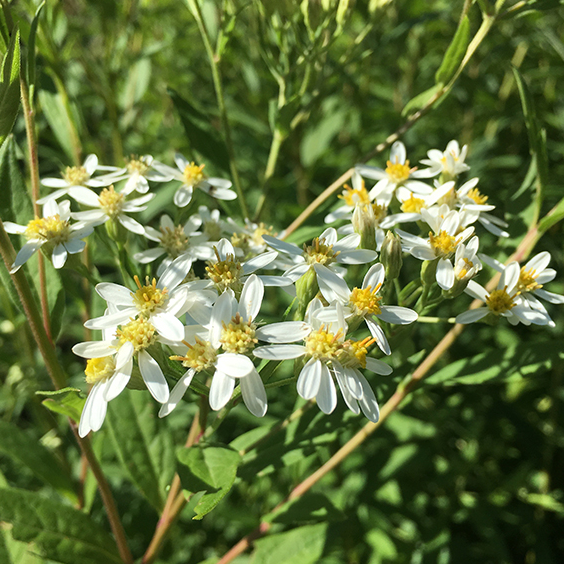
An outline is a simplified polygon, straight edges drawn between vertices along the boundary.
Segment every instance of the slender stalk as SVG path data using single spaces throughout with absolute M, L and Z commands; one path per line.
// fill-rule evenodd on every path
M 249 217 L 248 210 L 242 189 L 238 172 L 235 162 L 235 154 L 227 112 L 226 108 L 223 87 L 219 67 L 219 57 L 214 53 L 209 34 L 204 22 L 200 5 L 198 0 L 187 0 L 188 5 L 197 23 L 210 64 L 216 97 L 230 163 L 230 169 L 237 195 L 243 217 Z

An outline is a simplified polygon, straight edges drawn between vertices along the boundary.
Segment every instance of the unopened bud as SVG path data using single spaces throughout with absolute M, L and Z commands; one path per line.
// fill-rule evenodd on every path
M 312 265 L 295 283 L 297 297 L 299 301 L 299 305 L 296 314 L 296 320 L 303 320 L 309 302 L 314 299 L 319 291 L 319 288 L 317 280 L 317 275 Z
M 422 263 L 421 270 L 420 274 L 421 280 L 424 286 L 430 286 L 434 284 L 436 280 L 436 271 L 438 264 L 438 259 L 430 260 L 426 260 Z
M 403 264 L 401 242 L 399 236 L 390 231 L 388 231 L 382 245 L 380 257 L 380 260 L 385 267 L 385 276 L 387 280 L 390 280 L 398 278 Z
M 113 218 L 105 222 L 105 226 L 107 234 L 113 241 L 125 243 L 127 240 L 128 232 L 124 226 L 116 219 Z
M 353 230 L 361 236 L 360 247 L 361 249 L 376 250 L 376 221 L 373 208 L 370 204 L 357 203 L 354 210 L 352 220 Z

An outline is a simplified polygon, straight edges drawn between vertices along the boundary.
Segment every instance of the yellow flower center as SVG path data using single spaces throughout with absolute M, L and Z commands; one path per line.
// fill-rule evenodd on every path
M 189 245 L 189 237 L 185 234 L 183 226 L 180 225 L 173 228 L 163 227 L 160 228 L 162 234 L 161 237 L 161 245 L 172 259 L 176 258 L 188 249 Z
M 146 349 L 147 348 L 156 342 L 157 335 L 155 327 L 142 316 L 141 316 L 136 319 L 129 322 L 116 330 L 116 337 L 119 341 L 119 347 L 129 341 L 133 344 L 135 352 Z
M 324 265 L 328 265 L 333 263 L 340 252 L 340 251 L 334 252 L 332 245 L 325 245 L 325 239 L 314 238 L 311 246 L 304 246 L 306 263 L 310 265 L 316 263 Z
M 213 241 L 217 241 L 221 238 L 222 234 L 222 228 L 220 223 L 215 221 L 204 222 L 203 228 L 203 232 L 208 236 L 209 240 Z
M 240 292 L 242 288 L 241 276 L 242 274 L 242 265 L 237 261 L 233 255 L 227 255 L 226 260 L 221 261 L 217 249 L 214 248 L 218 262 L 208 261 L 205 269 L 207 275 L 212 281 L 221 294 L 225 289 L 230 288 L 236 293 Z
M 436 257 L 447 258 L 453 254 L 456 250 L 457 245 L 460 243 L 461 239 L 457 239 L 453 236 L 449 235 L 446 231 L 442 230 L 438 235 L 434 235 L 431 231 L 429 234 L 430 244 L 434 252 Z
M 56 215 L 43 218 L 36 218 L 30 221 L 24 233 L 25 237 L 29 240 L 34 239 L 42 239 L 51 242 L 55 245 L 69 241 L 70 233 L 70 226 L 68 221 L 62 221 L 57 213 Z
M 464 265 L 458 272 L 455 268 L 455 274 L 456 278 L 460 280 L 464 280 L 468 273 L 474 266 L 474 264 L 468 259 L 464 257 L 462 259 L 464 263 Z
M 507 285 L 502 289 L 498 289 L 493 291 L 490 295 L 486 297 L 486 303 L 488 307 L 494 314 L 499 315 L 511 309 L 516 305 L 513 300 L 513 297 L 507 293 Z
M 145 163 L 143 159 L 132 156 L 126 164 L 126 168 L 129 174 L 139 173 L 142 177 L 148 171 L 150 167 Z
M 344 343 L 338 358 L 339 362 L 345 367 L 356 368 L 366 368 L 366 356 L 368 351 L 368 347 L 376 341 L 373 337 L 368 337 L 360 341 L 348 340 Z
M 414 194 L 411 194 L 410 198 L 406 199 L 401 206 L 401 211 L 405 213 L 419 213 L 424 206 L 426 202 L 422 199 L 415 197 Z
M 392 163 L 389 159 L 387 162 L 387 167 L 385 170 L 390 180 L 391 181 L 396 184 L 400 184 L 409 178 L 410 173 L 409 160 L 405 160 L 405 164 L 400 164 L 396 159 L 396 163 Z
M 222 333 L 220 339 L 221 344 L 225 352 L 240 354 L 244 354 L 253 349 L 255 345 L 258 341 L 255 337 L 255 331 L 256 327 L 252 322 L 243 320 L 238 312 L 228 325 L 224 324 Z
M 104 381 L 112 376 L 115 370 L 115 362 L 112 356 L 88 359 L 86 368 L 85 369 L 86 382 L 90 384 L 95 384 L 98 382 Z
M 183 172 L 185 184 L 192 186 L 196 186 L 206 178 L 203 172 L 205 165 L 199 166 L 192 162 L 186 166 Z
M 188 348 L 185 356 L 171 356 L 170 359 L 182 361 L 183 366 L 187 368 L 191 368 L 198 372 L 208 369 L 214 366 L 217 357 L 217 353 L 210 343 L 202 340 L 196 337 L 196 344 L 191 345 L 185 341 L 182 341 Z
M 372 204 L 373 214 L 374 212 L 375 223 L 378 225 L 380 221 L 382 221 L 387 215 L 387 207 L 384 205 L 380 205 L 376 203 Z
M 522 267 L 520 273 L 519 280 L 517 286 L 518 293 L 531 292 L 540 289 L 543 285 L 537 283 L 536 280 L 537 274 L 535 269 L 530 269 L 526 270 L 525 267 Z
M 341 349 L 342 345 L 340 341 L 341 336 L 341 330 L 336 334 L 330 333 L 323 325 L 320 329 L 311 332 L 305 339 L 305 345 L 307 354 L 316 359 L 322 359 L 329 360 L 337 357 L 337 353 Z
M 347 205 L 353 207 L 358 203 L 365 204 L 369 204 L 370 202 L 368 191 L 366 189 L 363 180 L 360 189 L 355 189 L 346 184 L 344 186 L 345 190 L 343 191 L 342 195 L 338 195 L 338 198 L 344 199 Z
M 125 196 L 121 193 L 115 191 L 113 185 L 108 188 L 103 189 L 98 199 L 100 206 L 107 215 L 112 219 L 118 216 L 121 212 L 123 208 L 123 204 L 125 203 Z
M 138 310 L 143 314 L 151 314 L 158 308 L 164 305 L 168 298 L 168 292 L 166 288 L 162 289 L 157 288 L 157 283 L 155 278 L 152 279 L 152 283 L 147 276 L 146 279 L 146 285 L 142 286 L 137 275 L 133 277 L 138 287 L 136 291 L 131 293 L 134 302 Z
M 468 191 L 467 196 L 471 199 L 477 204 L 480 205 L 484 205 L 488 199 L 488 196 L 484 195 L 481 194 L 477 188 L 472 188 L 472 189 Z
M 74 186 L 79 186 L 88 180 L 89 180 L 90 176 L 84 167 L 67 167 L 63 174 L 63 178 L 69 185 Z
M 357 313 L 363 316 L 370 314 L 381 314 L 381 309 L 379 304 L 383 298 L 376 296 L 376 292 L 380 289 L 381 285 L 377 285 L 374 289 L 370 286 L 364 289 L 358 288 L 354 288 L 350 295 L 349 302 L 350 304 Z

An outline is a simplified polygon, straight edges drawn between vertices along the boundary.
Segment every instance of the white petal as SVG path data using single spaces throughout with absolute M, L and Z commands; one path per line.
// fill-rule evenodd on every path
M 405 145 L 400 141 L 395 141 L 391 147 L 390 152 L 390 161 L 394 164 L 398 163 L 400 164 L 404 164 L 406 160 L 406 152 Z
M 391 355 L 391 350 L 389 344 L 385 335 L 381 327 L 376 323 L 370 319 L 366 317 L 366 322 L 368 327 L 378 346 L 386 355 Z
M 3 224 L 6 232 L 12 234 L 21 234 L 25 232 L 27 228 L 27 226 L 16 224 L 12 222 L 6 221 Z
M 381 306 L 381 312 L 378 316 L 378 318 L 389 323 L 400 325 L 408 324 L 414 322 L 418 316 L 416 312 L 410 309 L 399 306 Z
M 263 240 L 271 247 L 277 251 L 285 253 L 292 255 L 301 256 L 303 253 L 302 249 L 292 243 L 287 242 L 268 235 L 263 235 Z
M 316 400 L 318 405 L 322 412 L 329 414 L 333 412 L 337 404 L 337 397 L 335 385 L 331 376 L 328 367 L 322 363 L 321 368 L 321 375 L 319 389 L 316 395 Z
M 365 378 L 360 374 L 361 381 L 363 388 L 363 397 L 359 401 L 360 406 L 364 415 L 371 421 L 375 424 L 379 419 L 379 410 L 378 403 L 375 396 L 373 391 Z
M 140 235 L 144 235 L 144 227 L 140 223 L 126 215 L 120 214 L 117 218 L 120 223 L 128 230 L 136 234 Z
M 317 279 L 321 293 L 330 304 L 336 300 L 345 304 L 349 302 L 351 292 L 343 278 L 323 265 L 319 264 L 315 264 L 314 267 L 317 275 Z
M 182 322 L 169 312 L 160 312 L 150 317 L 150 322 L 155 328 L 158 333 L 165 338 L 172 341 L 182 341 L 184 337 L 184 326 Z
M 146 264 L 152 262 L 167 252 L 163 248 L 159 247 L 155 247 L 157 248 L 150 249 L 137 253 L 133 255 L 134 260 L 142 264 Z
M 243 270 L 244 274 L 250 274 L 261 268 L 265 268 L 268 266 L 277 258 L 278 254 L 276 251 L 268 251 L 270 252 L 263 253 L 254 257 L 243 264 Z
M 361 383 L 357 377 L 356 371 L 351 368 L 345 368 L 339 371 L 335 370 L 336 374 L 338 372 L 344 373 L 345 376 L 344 381 L 346 385 L 352 396 L 356 399 L 361 399 L 363 392 Z
M 210 333 L 209 340 L 213 347 L 217 349 L 220 345 L 220 340 L 223 329 L 223 323 L 229 324 L 237 306 L 236 300 L 231 291 L 225 291 L 216 301 L 213 307 L 210 322 Z
M 291 343 L 305 338 L 310 333 L 312 329 L 310 325 L 301 321 L 291 321 L 289 322 L 280 322 L 271 324 L 258 328 L 255 335 L 257 339 L 271 343 Z
M 520 272 L 520 268 L 518 262 L 514 261 L 506 266 L 501 276 L 497 287 L 501 289 L 507 286 L 507 293 L 511 294 L 519 279 Z
M 68 194 L 76 201 L 81 204 L 85 205 L 89 207 L 99 208 L 100 206 L 99 196 L 93 191 L 88 188 L 81 186 L 73 186 L 68 189 Z
M 18 253 L 10 271 L 11 274 L 15 273 L 43 244 L 43 240 L 30 240 L 24 244 Z
M 64 243 L 65 248 L 69 254 L 76 254 L 82 251 L 86 247 L 86 242 L 81 240 L 78 238 L 74 239 L 74 238 Z
M 253 355 L 258 358 L 269 360 L 281 360 L 294 359 L 304 355 L 306 352 L 306 348 L 301 345 L 296 345 L 285 344 L 281 345 L 269 345 L 258 347 L 253 350 Z
M 252 321 L 258 314 L 261 306 L 264 294 L 264 286 L 261 280 L 257 276 L 253 274 L 246 280 L 240 296 L 239 305 L 239 310 L 241 313 L 244 321 Z
M 385 179 L 387 183 L 387 175 L 384 170 L 380 169 L 380 168 L 367 165 L 356 165 L 355 170 L 359 172 L 363 177 L 375 180 L 381 180 Z
M 564 296 L 543 290 L 538 290 L 534 293 L 536 293 L 540 299 L 541 298 L 551 303 L 556 304 L 564 304 Z
M 41 184 L 44 186 L 52 188 L 67 188 L 69 185 L 67 181 L 61 178 L 43 178 L 45 179 L 41 179 Z
M 184 207 L 188 205 L 192 199 L 193 188 L 183 185 L 176 192 L 173 199 L 174 203 L 177 207 Z
M 84 342 L 76 344 L 72 348 L 73 353 L 81 357 L 90 359 L 91 358 L 99 358 L 112 355 L 116 353 L 116 349 L 107 341 L 94 341 L 92 342 Z
M 52 256 L 52 260 L 54 268 L 59 269 L 63 267 L 67 259 L 68 254 L 66 249 L 63 244 L 59 244 L 53 249 Z
M 235 380 L 229 377 L 218 370 L 217 370 L 214 375 L 211 383 L 209 399 L 210 407 L 214 410 L 218 410 L 225 406 L 230 399 L 232 395 L 235 384 Z
M 344 251 L 339 254 L 336 259 L 338 263 L 347 264 L 364 264 L 375 261 L 377 257 L 377 252 L 375 251 L 364 249 L 357 250 Z
M 138 311 L 134 308 L 127 308 L 127 309 L 119 311 L 113 314 L 100 316 L 100 317 L 91 319 L 84 323 L 84 326 L 90 329 L 101 329 L 114 327 L 136 316 Z
M 131 307 L 133 303 L 132 291 L 124 286 L 113 283 L 101 283 L 96 285 L 96 292 L 107 302 L 119 306 L 127 306 Z
M 526 263 L 525 268 L 527 270 L 532 269 L 539 273 L 543 271 L 548 265 L 550 263 L 551 257 L 550 252 L 544 251 L 536 255 Z
M 234 248 L 230 241 L 223 237 L 217 244 L 216 249 L 221 261 L 226 261 L 230 256 L 232 260 L 236 254 Z
M 464 324 L 468 324 L 476 322 L 482 319 L 488 315 L 489 311 L 487 308 L 481 307 L 480 308 L 469 310 L 460 314 L 456 318 L 456 323 Z
M 322 372 L 322 364 L 320 360 L 310 359 L 302 369 L 297 381 L 297 390 L 299 395 L 303 398 L 307 400 L 311 399 L 316 396 L 319 390 Z
M 433 260 L 436 258 L 434 252 L 429 247 L 425 246 L 415 246 L 417 247 L 412 247 L 410 251 L 409 251 L 412 256 L 418 259 L 423 260 Z
M 480 300 L 485 302 L 489 294 L 488 293 L 485 288 L 484 288 L 473 280 L 470 280 L 464 292 L 472 297 Z
M 388 375 L 392 373 L 393 369 L 387 364 L 379 360 L 367 356 L 366 361 L 366 369 L 380 375 Z
M 243 355 L 232 353 L 223 353 L 217 357 L 216 366 L 219 371 L 224 373 L 232 378 L 244 378 L 255 369 L 251 359 Z
M 79 425 L 79 436 L 84 437 L 91 431 L 89 430 L 96 431 L 100 429 L 104 421 L 107 409 L 107 402 L 104 400 L 103 395 L 105 388 L 104 382 L 99 382 L 91 388 L 84 406 Z
M 156 401 L 160 403 L 165 403 L 169 397 L 169 390 L 168 385 L 161 369 L 157 362 L 145 351 L 141 350 L 138 354 L 138 358 L 139 368 L 144 381 L 149 391 Z
M 120 370 L 116 370 L 114 374 L 109 380 L 104 395 L 104 399 L 108 402 L 116 398 L 125 388 L 130 380 L 133 365 L 133 361 L 131 358 Z
M 385 278 L 385 268 L 383 264 L 379 263 L 374 265 L 369 269 L 364 278 L 362 285 L 362 289 L 365 289 L 369 287 L 373 290 L 380 287 L 383 283 Z
M 157 286 L 160 289 L 168 288 L 169 292 L 172 290 L 185 279 L 189 272 L 192 264 L 191 256 L 185 253 L 174 260 L 167 268 L 159 280 Z
M 190 384 L 194 376 L 195 372 L 193 369 L 189 369 L 179 380 L 174 387 L 170 394 L 168 401 L 162 405 L 158 415 L 162 418 L 168 415 L 173 411 L 184 395 Z
M 257 371 L 253 370 L 252 372 L 240 380 L 240 384 L 243 400 L 248 410 L 254 415 L 258 417 L 263 417 L 267 410 L 267 399 L 265 387 Z
M 441 288 L 444 290 L 449 290 L 454 284 L 454 269 L 449 259 L 440 258 L 438 262 L 436 273 L 436 279 L 439 286 Z

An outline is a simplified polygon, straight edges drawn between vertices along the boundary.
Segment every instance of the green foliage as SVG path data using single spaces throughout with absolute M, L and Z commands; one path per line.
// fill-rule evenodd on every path
M 469 18 L 466 14 L 460 22 L 452 41 L 447 50 L 440 66 L 435 75 L 435 80 L 437 84 L 441 83 L 446 84 L 451 80 L 463 59 L 469 42 L 470 26 Z
M 41 396 L 47 396 L 47 399 L 42 401 L 43 405 L 52 411 L 66 416 L 78 423 L 85 403 L 85 399 L 80 389 L 74 388 L 64 388 L 56 391 L 48 391 L 36 392 Z
M 7 51 L 4 56 L 0 70 L 0 144 L 2 144 L 11 131 L 17 116 L 20 104 L 20 68 L 21 64 L 20 45 L 20 35 L 19 30 L 12 30 L 11 35 L 11 40 Z

